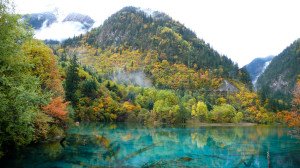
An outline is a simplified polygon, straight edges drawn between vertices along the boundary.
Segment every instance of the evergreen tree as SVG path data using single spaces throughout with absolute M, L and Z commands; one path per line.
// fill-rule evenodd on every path
M 71 63 L 67 70 L 65 84 L 65 88 L 66 100 L 70 101 L 74 106 L 76 105 L 77 101 L 78 98 L 76 94 L 76 90 L 78 89 L 79 81 L 80 80 L 78 72 L 78 66 L 79 68 L 77 57 L 78 56 L 74 55 L 71 61 Z

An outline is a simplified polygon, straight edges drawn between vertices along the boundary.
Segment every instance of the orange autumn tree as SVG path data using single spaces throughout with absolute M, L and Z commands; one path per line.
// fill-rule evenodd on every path
M 57 97 L 53 99 L 52 100 L 48 105 L 47 105 L 43 107 L 42 108 L 46 114 L 47 114 L 54 118 L 58 119 L 62 121 L 66 121 L 67 117 L 67 112 L 68 114 L 67 108 L 68 102 L 64 102 L 64 99 L 61 97 Z
M 292 112 L 287 115 L 286 115 L 285 119 L 289 126 L 294 127 L 298 127 L 299 129 L 300 125 L 300 79 L 299 79 L 296 84 L 295 89 L 293 93 L 294 98 L 293 99 L 292 106 L 293 104 L 292 111 Z
M 56 59 L 51 49 L 42 42 L 38 40 L 30 40 L 23 44 L 22 48 L 31 65 L 32 65 L 31 69 L 31 73 L 39 78 L 41 82 L 43 90 L 44 89 L 49 90 L 53 92 L 55 96 L 60 96 L 64 95 L 64 91 L 62 85 L 62 80 L 60 75 L 59 72 Z

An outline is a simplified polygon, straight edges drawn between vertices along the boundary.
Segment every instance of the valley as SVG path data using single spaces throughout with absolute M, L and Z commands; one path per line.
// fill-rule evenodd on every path
M 184 166 L 192 167 L 201 162 L 205 165 L 220 167 L 231 167 L 230 163 L 234 162 L 237 167 L 251 165 L 267 167 L 271 165 L 275 167 L 281 162 L 288 167 L 294 167 L 300 162 L 297 158 L 300 152 L 299 139 L 300 113 L 300 39 L 296 40 L 277 55 L 255 59 L 247 65 L 241 67 L 228 56 L 219 52 L 192 30 L 166 13 L 127 6 L 114 13 L 99 26 L 95 25 L 96 21 L 87 15 L 74 12 L 62 14 L 58 12 L 46 12 L 21 15 L 11 12 L 13 7 L 10 1 L 0 1 L 0 65 L 0 158 L 0 162 L 9 167 L 18 167 L 19 162 L 22 167 L 78 167 L 101 166 L 111 167 L 124 166 L 149 167 L 163 166 L 176 167 Z M 44 154 L 40 161 L 36 160 L 40 153 Z

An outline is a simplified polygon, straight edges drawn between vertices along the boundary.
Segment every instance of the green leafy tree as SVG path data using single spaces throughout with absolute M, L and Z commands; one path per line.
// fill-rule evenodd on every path
M 196 118 L 200 120 L 201 121 L 206 121 L 208 118 L 208 110 L 206 104 L 203 102 L 199 101 L 198 103 L 192 106 L 192 108 L 191 115 Z
M 233 119 L 233 122 L 238 123 L 242 121 L 243 119 L 243 113 L 241 112 L 237 112 Z
M 31 68 L 31 72 L 34 76 L 39 77 L 42 87 L 44 90 L 53 92 L 56 96 L 62 96 L 64 93 L 61 80 L 60 77 L 55 57 L 51 49 L 44 44 L 40 41 L 38 40 L 33 39 L 26 41 L 22 47 L 22 49 L 24 52 L 29 62 L 32 66 Z
M 212 111 L 211 112 L 211 120 L 215 122 L 224 122 L 226 123 L 233 122 L 233 119 L 236 115 L 236 111 L 234 107 L 228 104 L 224 104 L 219 106 L 214 106 Z
M 21 46 L 25 40 L 31 38 L 31 34 L 25 28 L 23 24 L 19 21 L 19 17 L 8 12 L 11 10 L 9 1 L 0 1 L 0 76 L 0 146 L 0 150 L 9 150 L 6 148 L 13 147 L 13 148 L 28 144 L 34 139 L 34 128 L 33 124 L 35 116 L 39 111 L 38 106 L 43 100 L 39 80 L 30 74 L 30 66 L 21 50 Z

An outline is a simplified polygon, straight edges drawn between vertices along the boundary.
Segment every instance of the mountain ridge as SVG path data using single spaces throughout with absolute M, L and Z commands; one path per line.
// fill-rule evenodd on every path
M 130 6 L 131 7 L 125 7 L 119 11 L 113 14 L 99 27 L 93 29 L 86 34 L 73 38 L 68 39 L 63 42 L 63 46 L 79 46 L 85 43 L 95 48 L 105 50 L 109 48 L 113 48 L 117 50 L 121 50 L 128 49 L 144 51 L 157 51 L 159 61 L 166 60 L 172 63 L 184 63 L 188 68 L 203 69 L 214 69 L 224 77 L 235 78 L 241 80 L 243 77 L 249 84 L 245 70 L 238 68 L 237 64 L 234 64 L 230 58 L 220 54 L 207 43 L 203 40 L 198 38 L 195 33 L 177 21 L 175 21 L 169 16 L 161 12 L 152 12 L 153 14 L 148 14 L 138 8 Z

